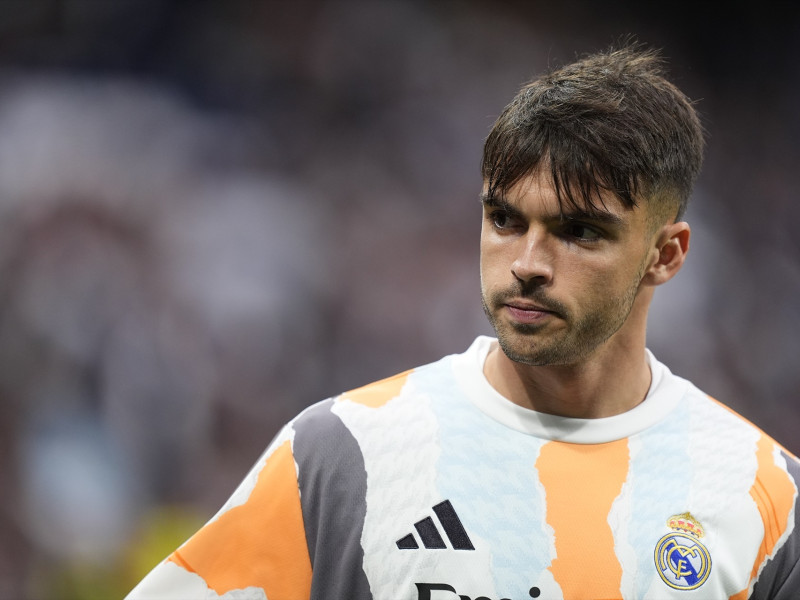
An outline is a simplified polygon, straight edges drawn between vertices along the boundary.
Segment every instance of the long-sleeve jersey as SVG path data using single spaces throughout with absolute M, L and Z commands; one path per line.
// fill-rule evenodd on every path
M 204 527 L 154 569 L 128 596 L 128 600 L 228 599 L 233 600 L 507 600 L 728 599 L 787 600 L 800 598 L 800 534 L 798 530 L 800 462 L 766 434 L 668 369 L 647 352 L 653 381 L 645 400 L 627 413 L 600 419 L 565 418 L 530 411 L 503 398 L 484 378 L 483 365 L 493 339 L 481 336 L 467 351 L 312 405 L 283 428 L 223 508 Z

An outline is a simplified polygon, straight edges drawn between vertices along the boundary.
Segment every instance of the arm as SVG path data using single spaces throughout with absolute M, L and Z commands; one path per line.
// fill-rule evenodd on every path
M 800 497 L 797 492 L 800 482 L 800 461 L 786 452 L 780 452 L 785 464 L 786 473 L 790 480 L 790 488 L 787 492 L 788 518 L 773 524 L 773 531 L 782 532 L 774 549 L 762 564 L 758 572 L 752 594 L 748 597 L 752 600 L 792 600 L 796 598 L 800 589 Z M 780 502 L 773 502 L 772 506 L 780 506 Z M 765 525 L 769 532 L 769 524 Z
M 218 514 L 177 550 L 155 568 L 131 591 L 125 600 L 185 600 L 189 598 L 213 599 L 218 598 L 293 600 L 310 597 L 311 566 L 305 534 L 295 461 L 292 451 L 291 428 L 287 427 L 281 433 Z

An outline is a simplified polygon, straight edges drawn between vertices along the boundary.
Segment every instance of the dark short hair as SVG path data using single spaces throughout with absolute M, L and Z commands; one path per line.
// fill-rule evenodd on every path
M 506 192 L 525 176 L 541 168 L 549 168 L 561 209 L 566 205 L 595 209 L 602 203 L 601 190 L 614 192 L 626 207 L 633 208 L 642 200 L 659 202 L 675 209 L 671 216 L 677 219 L 683 215 L 703 161 L 704 133 L 692 102 L 675 86 L 664 78 L 662 61 L 657 51 L 630 44 L 590 55 L 571 64 L 550 72 L 523 86 L 495 123 L 485 142 L 481 169 L 490 197 Z

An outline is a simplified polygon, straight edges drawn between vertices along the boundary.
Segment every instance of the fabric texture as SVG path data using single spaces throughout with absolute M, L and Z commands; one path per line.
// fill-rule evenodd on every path
M 493 339 L 482 336 L 465 352 L 318 403 L 286 425 L 221 511 L 203 528 L 148 575 L 127 599 L 376 600 L 679 599 L 790 600 L 800 588 L 799 486 L 800 463 L 769 436 L 668 369 L 648 353 L 653 382 L 645 401 L 629 412 L 605 419 L 571 419 L 536 413 L 508 402 L 488 384 L 481 369 Z

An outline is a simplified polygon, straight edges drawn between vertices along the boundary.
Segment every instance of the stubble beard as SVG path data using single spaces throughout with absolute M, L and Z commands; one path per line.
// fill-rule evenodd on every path
M 609 298 L 599 306 L 595 305 L 591 311 L 579 317 L 573 316 L 565 305 L 546 296 L 538 287 L 526 293 L 519 288 L 488 294 L 486 290 L 482 291 L 483 308 L 495 332 L 500 346 L 506 356 L 514 362 L 532 366 L 559 366 L 576 364 L 584 360 L 616 333 L 627 320 L 632 310 L 637 294 L 641 277 L 637 277 L 621 296 Z M 548 331 L 553 324 L 549 322 L 542 325 L 515 323 L 503 319 L 500 314 L 505 303 L 512 298 L 525 298 L 553 312 L 562 322 L 557 332 Z

